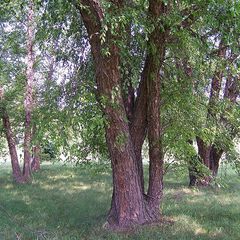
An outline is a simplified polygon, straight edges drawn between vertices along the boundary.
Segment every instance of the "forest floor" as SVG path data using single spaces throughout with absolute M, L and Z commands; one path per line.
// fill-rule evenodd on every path
M 10 176 L 10 168 L 0 165 L 0 240 L 11 240 L 15 239 L 24 240 L 42 239 L 69 240 L 98 240 L 102 239 L 121 240 L 126 239 L 147 240 L 164 239 L 188 240 L 199 239 L 236 240 L 240 239 L 240 176 L 229 170 L 221 172 L 221 187 L 215 187 L 196 189 L 188 189 L 187 184 L 187 175 L 178 176 L 168 173 L 165 178 L 165 192 L 162 207 L 163 215 L 174 222 L 153 227 L 147 227 L 125 235 L 105 231 L 102 227 L 106 218 L 111 198 L 111 176 L 108 171 L 102 167 L 91 166 L 85 167 L 77 167 L 53 165 L 43 165 L 41 171 L 34 174 L 32 184 L 24 185 L 16 185 L 12 183 Z

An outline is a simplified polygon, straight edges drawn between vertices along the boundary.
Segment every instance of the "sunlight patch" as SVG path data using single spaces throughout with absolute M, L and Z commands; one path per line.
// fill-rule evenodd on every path
M 192 218 L 190 216 L 184 215 L 179 215 L 174 217 L 178 223 L 179 222 L 185 229 L 186 227 L 188 231 L 192 231 L 195 235 L 200 235 L 207 234 L 207 230 L 202 227 L 204 226 L 202 226 L 198 223 Z
M 79 185 L 77 186 L 73 186 L 72 189 L 75 190 L 84 190 L 91 189 L 91 185 Z

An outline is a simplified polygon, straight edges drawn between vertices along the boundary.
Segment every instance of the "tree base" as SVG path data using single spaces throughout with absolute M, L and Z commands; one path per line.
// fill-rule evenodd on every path
M 18 177 L 14 176 L 13 175 L 13 179 L 14 183 L 19 184 L 24 184 L 31 183 L 32 180 L 31 177 L 17 176 Z
M 160 211 L 159 205 L 158 203 L 157 207 L 146 201 L 145 203 L 145 207 L 143 213 L 139 214 L 138 218 L 131 216 L 131 214 L 127 214 L 122 218 L 118 216 L 116 210 L 113 208 L 111 208 L 108 215 L 107 222 L 103 225 L 104 229 L 111 231 L 118 232 L 126 232 L 133 231 L 143 226 L 149 226 L 158 225 L 163 222 L 163 217 Z
M 164 217 L 162 214 L 159 220 L 153 221 L 146 220 L 144 223 L 130 223 L 132 224 L 122 226 L 115 223 L 111 223 L 111 224 L 107 221 L 103 226 L 104 229 L 108 231 L 120 233 L 133 233 L 137 231 L 141 228 L 145 228 L 160 227 L 164 225 L 173 225 L 174 223 L 173 219 L 172 219 L 168 217 Z

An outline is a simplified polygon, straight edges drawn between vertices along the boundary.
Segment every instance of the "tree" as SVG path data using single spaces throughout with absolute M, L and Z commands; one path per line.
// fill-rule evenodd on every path
M 22 31 L 21 26 L 24 30 L 25 25 L 20 21 L 24 19 L 19 20 L 15 15 L 13 18 L 13 23 L 10 23 L 9 17 L 6 13 L 7 18 L 4 22 L 3 29 L 2 29 L 5 34 L 8 32 L 13 33 L 13 36 L 7 36 L 3 35 L 7 41 L 4 44 L 3 51 L 4 53 L 2 57 L 5 57 L 9 64 L 14 64 L 7 71 L 8 73 L 4 76 L 12 78 L 9 84 L 5 83 L 5 88 L 7 88 L 8 97 L 3 95 L 3 87 L 2 90 L 2 94 L 1 98 L 3 99 L 1 109 L 2 114 L 3 126 L 8 144 L 12 165 L 14 182 L 23 183 L 31 181 L 31 137 L 32 133 L 31 130 L 32 126 L 31 119 L 33 104 L 33 92 L 34 70 L 33 66 L 34 62 L 33 42 L 34 42 L 34 3 L 30 0 L 27 4 L 27 9 L 29 9 L 27 20 L 26 48 L 27 56 L 27 60 L 26 83 L 19 88 L 17 80 L 19 79 L 24 79 L 23 74 L 18 72 L 15 76 L 13 68 L 18 69 L 19 64 L 22 72 L 23 67 L 22 61 L 24 51 L 18 49 L 23 49 L 24 41 L 21 37 L 19 42 L 14 39 L 14 34 Z M 21 87 L 25 85 L 25 97 L 24 102 L 25 114 L 24 149 L 24 159 L 23 174 L 21 171 L 18 160 L 15 138 L 10 121 L 9 113 L 7 107 L 9 104 L 8 100 L 14 99 L 12 102 L 16 104 L 15 100 L 13 96 L 16 92 L 20 93 Z M 11 6 L 5 6 L 7 10 L 13 8 L 17 2 L 13 2 Z M 22 12 L 18 9 L 15 9 L 16 13 Z M 22 8 L 26 7 L 23 3 Z
M 32 126 L 31 126 L 33 103 L 33 95 L 34 73 L 34 52 L 33 48 L 34 36 L 34 5 L 32 0 L 30 0 L 29 3 L 28 21 L 27 32 L 27 62 L 26 83 L 25 98 L 24 102 L 25 114 L 25 121 L 24 144 L 24 158 L 23 175 L 24 181 L 29 181 L 31 176 L 31 150 Z
M 204 129 L 208 128 L 212 130 L 210 138 L 202 136 L 197 136 L 196 139 L 198 147 L 198 153 L 202 163 L 208 168 L 211 176 L 205 177 L 203 183 L 208 185 L 212 178 L 217 176 L 220 160 L 224 153 L 230 152 L 234 147 L 233 141 L 238 134 L 238 120 L 239 112 L 237 109 L 237 105 L 239 93 L 239 74 L 238 70 L 239 60 L 239 42 L 238 38 L 239 34 L 239 26 L 237 21 L 236 23 L 237 6 L 236 2 L 227 1 L 220 11 L 219 6 L 212 5 L 213 12 L 212 14 L 219 23 L 215 25 L 211 26 L 213 34 L 208 37 L 208 42 L 212 42 L 213 46 L 207 54 L 210 56 L 209 63 L 214 63 L 215 67 L 212 73 L 210 84 L 210 91 L 208 94 L 208 102 L 206 105 L 206 115 L 205 122 L 202 127 Z M 218 13 L 224 9 L 223 13 L 220 17 Z M 229 27 L 232 31 L 228 31 Z
M 80 12 L 88 33 L 92 53 L 95 66 L 95 74 L 97 86 L 97 92 L 106 120 L 106 137 L 111 160 L 113 175 L 113 194 L 111 207 L 108 218 L 108 226 L 111 228 L 127 228 L 136 225 L 150 223 L 160 220 L 160 214 L 159 205 L 161 201 L 162 193 L 162 183 L 163 155 L 161 151 L 161 143 L 160 138 L 161 132 L 160 109 L 160 79 L 159 72 L 163 62 L 165 46 L 165 41 L 167 33 L 166 29 L 161 29 L 159 24 L 155 24 L 161 15 L 166 13 L 167 8 L 162 1 L 149 1 L 149 6 L 147 15 L 152 25 L 153 29 L 149 35 L 148 48 L 140 85 L 132 120 L 129 124 L 124 103 L 121 86 L 120 61 L 120 51 L 117 41 L 121 41 L 121 29 L 117 25 L 122 23 L 119 20 L 126 4 L 122 1 L 113 1 L 110 5 L 109 11 L 106 12 L 98 1 L 81 1 L 81 5 L 78 8 Z M 147 194 L 144 193 L 142 167 L 141 159 L 139 155 L 146 133 L 146 124 L 148 120 L 148 137 L 150 145 L 149 154 L 150 158 L 149 179 L 149 185 Z M 116 19 L 117 26 L 112 25 L 104 14 L 109 14 Z
M 0 89 L 1 106 L 0 113 L 1 111 L 1 116 L 5 133 L 8 145 L 11 161 L 12 168 L 12 172 L 13 180 L 17 182 L 21 181 L 22 174 L 21 173 L 21 169 L 19 164 L 17 151 L 16 146 L 15 137 L 11 126 L 9 116 L 6 107 L 6 103 L 4 103 L 4 95 L 3 88 Z

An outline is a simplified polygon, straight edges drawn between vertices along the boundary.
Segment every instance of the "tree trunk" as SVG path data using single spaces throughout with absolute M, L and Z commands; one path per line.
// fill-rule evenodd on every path
M 9 117 L 5 108 L 6 107 L 1 107 L 3 125 L 7 141 L 10 155 L 12 168 L 12 173 L 13 179 L 15 182 L 20 183 L 22 180 L 22 175 L 19 163 L 16 147 L 16 144 L 14 135 L 12 131 L 10 122 Z
M 41 156 L 40 158 L 41 152 L 41 147 L 38 145 L 35 146 L 34 145 L 32 150 L 33 156 L 31 164 L 31 168 L 32 172 L 35 172 L 40 170 L 40 162 Z
M 148 113 L 148 117 L 152 124 L 149 138 L 151 142 L 150 153 L 151 168 L 150 173 L 149 196 L 145 195 L 143 189 L 141 160 L 141 148 L 145 137 L 146 127 L 146 112 L 141 113 L 140 119 L 137 119 L 137 113 L 129 128 L 129 125 L 121 88 L 120 65 L 119 48 L 114 44 L 116 36 L 112 36 L 110 30 L 106 34 L 106 41 L 102 44 L 98 33 L 101 32 L 102 25 L 102 21 L 104 17 L 99 1 L 83 0 L 81 2 L 85 7 L 79 8 L 88 33 L 95 66 L 97 89 L 101 105 L 107 121 L 106 128 L 106 137 L 111 160 L 113 179 L 113 191 L 112 202 L 107 221 L 107 227 L 111 229 L 127 229 L 135 226 L 158 221 L 160 217 L 159 205 L 162 193 L 162 155 L 160 139 L 160 132 L 161 128 L 160 119 L 160 107 L 159 103 L 160 91 L 160 82 L 159 73 L 162 62 L 158 60 L 156 66 L 155 62 L 156 58 L 152 59 L 151 66 L 147 72 L 147 79 L 151 81 L 151 87 L 148 91 L 153 91 L 153 94 L 149 101 L 150 109 Z M 102 54 L 102 49 L 107 46 L 109 52 L 108 56 Z M 158 14 L 160 14 L 163 4 L 157 1 Z M 122 1 L 112 1 L 117 7 L 121 8 Z M 146 82 L 143 80 L 143 94 L 146 91 Z M 142 134 L 135 134 L 137 129 L 141 130 Z M 151 71 L 154 71 L 154 80 L 152 77 Z M 150 10 L 155 12 L 154 6 Z M 161 44 L 164 43 L 154 39 Z M 158 8 L 160 3 L 161 9 Z M 157 30 L 154 34 L 156 37 Z M 146 106 L 144 101 L 144 108 Z
M 150 35 L 149 40 L 150 38 L 149 45 L 150 46 L 149 53 L 149 62 L 150 68 L 148 69 L 147 86 L 148 101 L 147 116 L 148 130 L 149 152 L 149 159 L 150 163 L 149 168 L 149 184 L 147 193 L 149 206 L 155 219 L 160 219 L 160 205 L 162 197 L 163 191 L 163 160 L 164 156 L 162 144 L 162 138 L 161 113 L 161 84 L 160 71 L 164 60 L 165 54 L 165 44 L 166 38 L 168 34 L 168 29 L 164 28 L 164 24 L 162 24 L 162 28 L 160 27 L 161 23 L 158 22 L 161 14 L 167 14 L 167 7 L 162 1 L 150 0 L 149 3 L 149 16 L 152 21 L 156 23 L 155 28 Z
M 211 89 L 209 99 L 208 108 L 207 112 L 206 125 L 209 125 L 209 121 L 213 121 L 212 120 L 216 121 L 216 104 L 219 98 L 221 87 L 223 75 L 223 71 L 217 69 L 212 79 L 211 85 Z M 201 158 L 204 165 L 211 169 L 211 165 L 215 164 L 211 160 L 211 154 L 212 144 L 208 144 L 204 142 L 201 138 L 198 137 L 196 138 L 197 142 L 199 155 Z M 223 47 L 223 42 L 222 40 L 219 44 L 217 56 L 223 59 L 225 57 L 226 53 L 226 48 Z
M 203 164 L 209 168 L 210 168 L 210 156 L 211 146 L 204 143 L 204 142 L 200 137 L 196 137 L 198 149 L 198 155 L 199 155 L 201 159 Z
M 144 176 L 142 158 L 142 148 L 144 141 L 146 137 L 147 129 L 147 75 L 149 68 L 149 63 L 148 58 L 146 58 L 141 80 L 138 90 L 137 98 L 135 103 L 133 116 L 132 121 L 130 124 L 130 128 L 131 138 L 134 146 L 136 158 L 138 168 L 138 172 L 140 179 L 143 193 L 144 191 Z
M 34 1 L 30 0 L 29 3 L 28 23 L 27 34 L 27 54 L 28 52 L 27 61 L 27 76 L 25 98 L 24 104 L 25 112 L 25 121 L 24 142 L 24 159 L 23 176 L 25 180 L 25 181 L 29 181 L 31 178 L 31 149 L 30 151 L 31 145 L 31 123 L 33 103 L 33 91 L 34 71 L 33 67 L 34 63 L 34 54 L 33 50 L 34 32 L 34 17 L 33 2 Z
M 149 183 L 148 190 L 149 204 L 151 209 L 154 213 L 157 218 L 160 218 L 160 204 L 162 196 L 163 190 L 163 158 L 164 156 L 162 146 L 162 138 L 161 115 L 161 111 L 160 113 L 161 106 L 160 102 L 161 96 L 160 90 L 161 86 L 160 75 L 160 70 L 162 63 L 163 59 L 163 55 L 158 57 L 160 59 L 156 59 L 153 55 L 150 59 L 153 61 L 152 66 L 151 73 L 148 77 L 148 109 L 147 113 L 148 129 L 149 153 L 149 159 L 150 163 L 149 168 Z M 164 39 L 162 39 L 162 45 L 164 45 Z M 161 52 L 161 53 L 165 50 L 162 50 Z
M 0 98 L 1 102 L 0 111 L 3 124 L 3 127 L 8 145 L 10 157 L 11 158 L 12 172 L 13 179 L 16 183 L 20 183 L 22 180 L 22 174 L 21 169 L 19 163 L 17 151 L 16 146 L 15 137 L 12 130 L 9 117 L 5 104 L 3 100 L 4 94 L 3 88 L 0 85 Z
M 36 145 L 32 147 L 32 153 L 31 170 L 33 172 L 35 172 L 40 170 L 40 166 L 41 152 L 41 147 L 39 143 L 38 144 L 38 141 Z M 37 137 L 36 136 L 37 128 L 35 123 L 34 122 L 32 129 L 32 134 L 31 138 L 33 139 Z M 34 140 L 37 141 L 36 139 Z
M 213 177 L 216 177 L 218 173 L 219 166 L 220 160 L 224 151 L 221 149 L 217 149 L 217 147 L 213 144 L 211 148 L 210 155 L 211 164 L 210 169 L 212 173 Z

